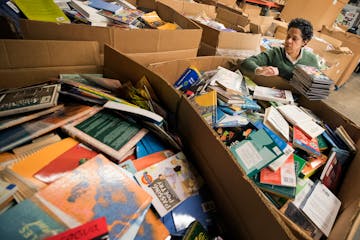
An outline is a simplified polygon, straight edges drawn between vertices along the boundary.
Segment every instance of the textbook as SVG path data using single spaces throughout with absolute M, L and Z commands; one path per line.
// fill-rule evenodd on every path
M 214 125 L 216 122 L 216 118 L 217 98 L 217 94 L 215 90 L 212 90 L 212 91 L 204 93 L 204 94 L 193 97 L 193 101 L 196 105 L 197 109 L 199 109 L 201 115 L 209 125 Z
M 288 123 L 278 111 L 273 106 L 269 106 L 271 107 L 265 109 L 264 124 L 276 133 L 287 141 L 289 141 L 289 125 Z
M 60 84 L 53 84 L 49 85 L 43 85 L 27 87 L 23 88 L 13 89 L 6 91 L 0 92 L 0 117 L 12 115 L 37 110 L 43 109 L 56 106 L 57 104 L 59 93 L 60 88 Z
M 97 108 L 83 105 L 74 105 L 72 106 L 67 106 L 62 110 L 57 111 L 53 113 L 41 117 L 7 129 L 0 131 L 0 152 L 8 151 L 44 134 L 48 133 L 67 123 L 83 116 L 97 110 Z
M 293 145 L 295 148 L 299 148 L 309 153 L 309 154 L 313 154 L 318 156 L 322 153 L 320 151 L 318 142 L 316 138 L 311 138 L 305 135 L 302 130 L 301 130 L 296 126 L 294 126 L 293 129 Z
M 256 99 L 268 101 L 272 101 L 279 102 L 285 104 L 290 104 L 294 103 L 294 99 L 291 91 L 287 90 L 277 89 L 268 87 L 260 86 L 255 86 L 254 92 L 253 94 L 253 98 Z
M 155 214 L 152 210 L 153 209 L 149 209 L 145 216 L 145 218 L 140 227 L 134 240 L 144 240 L 159 239 L 163 239 L 165 240 L 170 235 L 169 231 L 166 227 L 161 221 Z
M 130 122 L 108 109 L 98 108 L 98 110 L 93 112 L 82 118 L 65 125 L 61 126 L 61 129 L 72 137 L 78 139 L 82 142 L 87 144 L 96 151 L 100 151 L 109 156 L 115 161 L 120 162 L 126 157 L 128 152 L 147 134 L 148 130 L 133 122 Z
M 244 171 L 246 175 L 251 176 L 255 175 L 262 169 L 278 158 L 283 155 L 283 153 L 278 146 L 274 141 L 267 133 L 264 129 L 260 129 L 256 131 L 252 131 L 248 138 L 245 139 L 230 146 L 230 150 Z
M 324 154 L 319 155 L 321 156 L 314 156 L 316 155 L 309 156 L 305 159 L 307 160 L 306 164 L 302 170 L 300 174 L 300 177 L 305 178 L 307 178 L 314 174 L 315 172 L 327 162 L 328 156 Z
M 218 70 L 210 79 L 210 86 L 214 86 L 218 85 L 219 86 L 225 90 L 234 94 L 244 95 L 243 91 L 242 90 L 242 85 L 243 77 L 241 73 L 237 71 L 237 73 L 227 69 L 220 66 L 216 69 Z
M 133 179 L 126 174 L 124 170 L 100 154 L 78 167 L 74 170 L 39 191 L 36 195 L 42 203 L 50 208 L 50 210 L 57 214 L 62 221 L 69 227 L 75 227 L 74 225 L 82 224 L 100 217 L 105 217 L 109 232 L 110 239 L 119 239 L 126 235 L 129 230 L 136 219 L 145 216 L 151 203 L 151 196 L 144 191 Z
M 294 156 L 295 155 L 291 154 L 279 169 L 275 171 L 270 170 L 269 168 L 265 168 L 260 171 L 260 182 L 264 184 L 268 184 L 284 186 L 291 187 L 296 187 L 296 181 L 297 175 L 296 177 L 295 167 Z
M 200 176 L 190 163 L 182 152 L 179 153 L 139 171 L 134 175 L 141 187 L 153 197 L 152 203 L 161 218 L 168 213 L 189 197 L 197 193 L 203 182 Z

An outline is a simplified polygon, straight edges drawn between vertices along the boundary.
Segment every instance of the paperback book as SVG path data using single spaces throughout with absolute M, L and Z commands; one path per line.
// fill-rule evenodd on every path
M 294 99 L 291 91 L 287 90 L 277 89 L 268 87 L 260 86 L 256 86 L 253 94 L 253 98 L 256 99 L 268 101 L 272 101 L 279 102 L 285 104 L 290 104 L 294 103 Z
M 161 218 L 168 213 L 189 197 L 197 193 L 203 182 L 202 178 L 192 166 L 183 153 L 179 151 L 179 153 L 139 171 L 134 175 L 141 187 L 153 197 L 152 203 Z

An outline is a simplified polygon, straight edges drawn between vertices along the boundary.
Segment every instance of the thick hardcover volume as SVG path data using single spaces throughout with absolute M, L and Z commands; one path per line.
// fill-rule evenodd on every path
M 43 109 L 51 107 L 56 106 L 60 89 L 60 84 L 53 84 L 51 85 L 44 85 L 15 89 L 7 91 L 0 93 L 0 117 L 5 116 L 37 110 Z
M 230 147 L 230 150 L 242 168 L 248 176 L 252 176 L 259 172 L 262 169 L 283 155 L 283 153 L 273 139 L 268 135 L 264 129 L 261 129 L 257 131 L 250 134 L 248 139 L 244 140 L 240 142 L 236 143 Z
M 121 162 L 126 155 L 142 138 L 148 131 L 134 123 L 128 122 L 110 110 L 102 109 L 97 112 L 94 112 L 78 120 L 63 126 L 62 129 L 71 136 L 89 145 L 96 150 L 100 151 L 114 159 L 116 161 Z
M 60 221 L 49 211 L 42 205 L 35 201 L 36 199 L 30 198 L 32 199 L 27 199 L 19 203 L 2 214 L 0 216 L 0 233 L 1 239 L 21 240 L 32 239 L 42 239 L 49 236 L 62 232 L 68 228 Z
M 6 129 L 0 132 L 0 152 L 8 151 L 28 141 L 47 133 L 52 131 L 57 128 L 67 123 L 83 116 L 97 109 L 96 107 L 92 107 L 81 105 L 77 105 L 75 106 L 66 106 L 64 110 L 55 112 L 51 114 L 42 117 L 8 129 Z
M 152 203 L 160 216 L 162 217 L 168 213 L 190 196 L 197 193 L 202 183 L 202 179 L 201 178 L 182 152 L 179 153 L 149 167 L 137 172 L 134 176 L 142 188 L 146 190 L 153 198 Z
M 144 191 L 132 178 L 127 175 L 127 172 L 100 154 L 81 165 L 77 168 L 38 192 L 39 199 L 53 211 L 70 227 L 75 227 L 74 225 L 82 224 L 100 217 L 105 217 L 109 232 L 110 239 L 119 239 L 126 235 L 134 222 L 142 216 L 144 216 L 151 203 L 151 196 Z

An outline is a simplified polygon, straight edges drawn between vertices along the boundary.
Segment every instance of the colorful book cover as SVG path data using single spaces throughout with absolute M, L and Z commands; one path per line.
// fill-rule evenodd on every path
M 101 217 L 106 217 L 110 239 L 119 239 L 127 233 L 131 226 L 129 222 L 133 222 L 147 211 L 151 201 L 151 196 L 147 193 L 132 179 L 127 174 L 124 170 L 104 157 L 100 154 L 81 165 L 77 168 L 38 192 L 37 195 L 44 203 L 51 207 L 51 211 L 56 211 L 59 216 L 69 227 L 74 227 L 74 223 L 79 224 L 83 224 L 91 220 Z
M 262 169 L 283 155 L 283 153 L 273 139 L 268 135 L 264 129 L 260 129 L 256 131 L 252 131 L 248 138 L 231 146 L 230 150 L 244 171 L 248 176 L 252 176 L 259 172 Z
M 115 113 L 110 110 L 102 109 L 76 121 L 61 127 L 67 134 L 91 146 L 94 150 L 103 152 L 120 163 L 126 155 L 145 135 L 148 131 L 137 124 L 127 121 Z
M 154 239 L 165 240 L 170 234 L 167 228 L 155 214 L 150 208 L 149 210 L 146 214 L 145 218 L 141 225 L 135 238 L 135 240 L 152 240 Z
M 326 163 L 328 158 L 327 155 L 323 154 L 319 155 L 321 156 L 310 156 L 305 160 L 307 160 L 306 164 L 302 170 L 300 176 L 300 177 L 305 178 L 307 178 L 314 174 L 318 169 Z
M 46 237 L 63 232 L 68 228 L 60 221 L 50 212 L 46 208 L 35 201 L 32 197 L 31 199 L 27 199 L 19 203 L 0 215 L 0 233 L 1 239 L 21 240 L 36 239 L 43 239 Z
M 197 193 L 203 181 L 182 152 L 181 152 L 151 166 L 139 171 L 134 176 L 142 188 L 146 190 L 153 198 L 152 203 L 160 216 L 163 217 L 186 199 L 191 196 Z
M 105 10 L 111 12 L 115 14 L 118 14 L 123 8 L 124 7 L 114 4 L 101 0 L 90 0 L 88 4 L 91 7 L 101 10 Z
M 172 151 L 168 150 L 163 150 L 165 151 L 161 151 L 150 154 L 141 158 L 139 158 L 132 160 L 133 164 L 137 171 L 140 171 L 152 165 L 157 163 L 174 155 L 174 154 Z
M 108 228 L 106 222 L 106 218 L 104 217 L 100 217 L 100 218 L 92 220 L 86 223 L 74 228 L 68 230 L 56 235 L 49 237 L 45 238 L 45 240 L 59 240 L 70 239 L 74 238 L 74 236 L 79 239 L 95 240 L 108 239 Z
M 297 178 L 295 170 L 294 156 L 292 153 L 278 170 L 274 171 L 270 170 L 269 168 L 265 168 L 260 171 L 260 182 L 264 184 L 268 184 L 284 186 L 291 187 L 296 187 L 296 178 Z
M 98 153 L 90 149 L 81 143 L 77 143 L 77 144 L 63 153 L 57 157 L 44 167 L 37 172 L 34 177 L 41 181 L 46 183 L 50 183 L 56 180 L 61 177 L 68 172 L 71 171 L 80 165 L 82 161 L 88 160 L 96 156 Z
M 274 185 L 270 184 L 266 184 L 260 183 L 260 175 L 259 173 L 253 176 L 254 183 L 262 190 L 276 195 L 278 195 L 277 196 L 289 199 L 294 199 L 296 194 L 296 187 L 289 187 Z
M 146 156 L 150 154 L 165 150 L 167 148 L 166 147 L 163 141 L 161 141 L 161 139 L 157 137 L 152 133 L 151 132 L 147 134 L 136 144 L 136 156 L 137 158 L 141 158 Z
M 301 149 L 309 153 L 309 154 L 313 154 L 318 156 L 322 155 L 321 154 L 318 142 L 316 138 L 311 138 L 304 134 L 301 129 L 296 126 L 294 126 L 293 129 L 293 146 Z
M 34 178 L 34 174 L 35 174 L 40 170 L 46 166 L 58 157 L 77 145 L 80 143 L 71 138 L 65 138 L 65 139 L 47 146 L 36 152 L 23 159 L 23 160 L 18 162 L 10 168 L 16 173 L 35 184 L 38 185 L 39 180 L 36 178 Z
M 98 108 L 82 105 L 77 105 L 75 106 L 65 106 L 64 111 L 57 111 L 49 115 L 44 116 L 34 120 L 4 130 L 0 132 L 0 152 L 8 151 L 25 143 L 35 138 L 45 134 L 52 131 L 57 128 L 69 122 L 81 117 L 94 111 Z
M 205 229 L 200 222 L 196 221 L 195 221 L 191 223 L 186 232 L 182 240 L 190 240 L 199 239 L 208 240 L 212 239 L 212 238 L 208 232 Z
M 205 120 L 208 124 L 212 125 L 216 123 L 216 118 L 217 98 L 217 94 L 214 90 L 198 96 L 194 96 L 193 100 L 197 106 L 200 112 L 200 114 Z

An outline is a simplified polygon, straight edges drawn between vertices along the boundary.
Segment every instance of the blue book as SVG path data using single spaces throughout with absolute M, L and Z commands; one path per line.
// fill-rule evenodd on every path
M 167 149 L 163 142 L 158 139 L 160 138 L 158 138 L 151 133 L 147 133 L 136 145 L 136 158 L 141 158 L 150 154 L 157 152 L 162 151 Z
M 91 7 L 102 10 L 105 10 L 111 12 L 115 14 L 119 14 L 120 11 L 123 10 L 123 7 L 118 5 L 114 4 L 101 0 L 91 0 L 88 5 Z
M 63 223 L 55 218 L 51 213 L 42 206 L 38 204 L 34 198 L 30 198 L 32 199 L 27 199 L 19 203 L 2 214 L 0 216 L 0 238 L 3 239 L 19 240 L 32 239 L 41 239 L 57 234 L 61 233 L 67 229 Z

